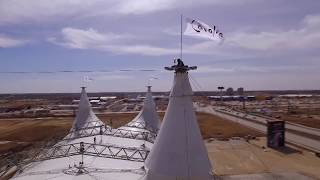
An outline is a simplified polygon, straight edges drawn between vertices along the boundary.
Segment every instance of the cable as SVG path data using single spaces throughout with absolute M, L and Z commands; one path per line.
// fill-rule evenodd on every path
M 194 82 L 195 82 L 198 87 L 200 91 L 203 91 L 203 89 L 201 85 L 200 86 L 200 82 L 199 84 L 198 82 L 193 76 L 192 77 L 190 73 L 189 75 Z
M 192 84 L 196 91 L 201 91 L 201 88 L 191 76 L 190 77 L 189 79 L 191 83 Z
M 151 69 L 121 69 L 117 70 L 67 70 L 49 71 L 4 71 L 0 72 L 0 74 L 49 74 L 66 73 L 106 73 L 123 72 L 154 72 L 159 71 L 161 70 Z

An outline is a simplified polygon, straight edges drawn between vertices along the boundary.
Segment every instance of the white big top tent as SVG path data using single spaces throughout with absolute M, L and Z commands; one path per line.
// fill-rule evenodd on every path
M 151 152 L 147 158 L 146 163 L 147 174 L 144 179 L 145 180 L 210 180 L 214 179 L 212 173 L 212 167 L 205 147 L 201 136 L 193 106 L 192 97 L 193 93 L 189 82 L 188 71 L 197 68 L 195 67 L 189 67 L 184 65 L 182 61 L 178 58 L 178 64 L 174 66 L 165 69 L 175 71 L 173 85 L 170 95 L 169 105 L 168 105 L 161 128 L 158 135 Z
M 117 129 L 112 129 L 104 124 L 93 112 L 84 88 L 82 88 L 81 98 L 79 105 L 79 109 L 72 128 L 67 136 L 61 141 L 52 147 L 44 149 L 42 153 L 33 159 L 28 164 L 23 166 L 21 170 L 12 179 L 34 180 L 55 179 L 67 180 L 72 179 L 79 179 L 83 180 L 94 179 L 123 180 L 133 180 L 141 178 L 145 175 L 144 162 L 153 144 L 147 140 L 138 137 L 134 138 L 124 135 L 116 133 Z
M 147 86 L 148 89 L 146 94 L 146 98 L 145 98 L 143 107 L 139 114 L 130 122 L 124 126 L 118 128 L 118 131 L 131 131 L 132 133 L 145 134 L 149 134 L 149 136 L 155 138 L 155 137 L 158 132 L 160 128 L 160 120 L 156 110 L 156 106 L 154 101 L 152 97 L 151 86 Z
M 81 137 L 85 136 L 89 136 L 95 134 L 99 134 L 101 132 L 111 128 L 105 125 L 94 113 L 92 110 L 90 102 L 84 87 L 82 87 L 81 96 L 78 109 L 75 120 L 74 119 L 73 125 L 69 133 L 64 139 L 72 139 Z
M 151 141 L 154 137 L 151 134 L 159 128 L 157 121 L 152 121 L 148 122 L 149 117 L 148 108 L 144 108 L 134 120 L 123 127 L 114 130 L 109 127 L 104 125 L 93 113 L 91 109 L 90 103 L 85 103 L 81 101 L 89 101 L 83 87 L 82 93 L 79 110 L 76 120 L 68 136 L 62 141 L 48 150 L 39 157 L 39 161 L 35 161 L 25 166 L 22 172 L 15 175 L 14 179 L 34 180 L 41 179 L 96 179 L 119 180 L 136 180 L 140 179 L 149 180 L 213 180 L 212 169 L 200 132 L 193 107 L 192 98 L 192 91 L 188 77 L 188 70 L 195 68 L 193 67 L 184 66 L 181 60 L 178 64 L 166 69 L 175 71 L 173 86 L 170 96 L 170 99 L 165 116 L 157 137 L 153 146 Z M 144 107 L 151 102 L 154 103 L 150 95 L 150 89 L 148 91 Z M 144 127 L 138 127 L 144 123 Z M 151 122 L 151 127 L 147 124 Z M 85 125 L 89 123 L 91 127 Z M 93 142 L 95 137 L 96 142 Z

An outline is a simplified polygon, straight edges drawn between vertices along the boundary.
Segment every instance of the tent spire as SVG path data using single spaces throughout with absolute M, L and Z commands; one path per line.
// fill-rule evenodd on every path
M 66 137 L 70 138 L 81 137 L 84 133 L 88 134 L 87 129 L 91 129 L 90 133 L 91 132 L 93 133 L 96 131 L 100 131 L 100 129 L 105 128 L 105 124 L 96 116 L 92 110 L 92 108 L 88 97 L 86 91 L 86 87 L 81 87 L 81 96 L 77 113 L 72 127 L 68 136 Z
M 213 180 L 212 167 L 205 148 L 197 121 L 195 113 L 193 109 L 192 95 L 193 95 L 188 76 L 188 71 L 196 69 L 196 66 L 189 67 L 182 62 L 181 59 L 177 59 L 178 64 L 170 67 L 165 67 L 166 70 L 175 71 L 174 78 L 173 87 L 170 94 L 170 98 L 166 113 L 159 133 L 154 144 L 153 148 L 146 161 L 147 174 L 144 180 L 174 180 L 178 179 L 185 180 Z
M 156 106 L 152 96 L 151 87 L 153 87 L 149 85 L 147 88 L 146 98 L 145 98 L 143 107 L 139 114 L 130 122 L 126 125 L 129 127 L 140 128 L 148 130 L 154 133 L 157 133 L 160 128 L 160 120 L 156 110 Z

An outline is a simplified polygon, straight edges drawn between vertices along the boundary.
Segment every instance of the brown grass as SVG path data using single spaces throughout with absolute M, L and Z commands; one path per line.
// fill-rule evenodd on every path
M 24 143 L 15 142 L 7 142 L 7 143 L 0 145 L 0 154 L 2 154 L 8 152 L 18 152 L 23 150 L 31 146 L 33 144 L 31 143 L 24 142 Z
M 199 125 L 202 135 L 204 139 L 213 137 L 214 138 L 222 138 L 239 137 L 243 137 L 248 135 L 255 136 L 263 136 L 263 134 L 251 129 L 237 123 L 220 118 L 220 117 L 205 113 L 197 113 L 197 116 Z
M 44 141 L 49 141 L 55 138 L 57 139 L 62 138 L 67 134 L 73 123 L 73 117 L 63 117 L 57 118 L 52 117 L 48 118 L 36 119 L 28 118 L 0 119 L 0 141 L 13 141 L 5 144 L 0 144 L 0 154 L 10 151 L 16 151 L 35 146 Z M 219 138 L 242 137 L 248 135 L 261 136 L 262 134 L 233 122 L 228 121 L 212 115 L 204 113 L 197 113 L 199 125 L 203 138 L 212 138 L 210 137 Z M 116 128 L 127 123 L 137 115 L 136 113 L 126 113 L 120 114 L 110 114 L 98 115 L 99 118 L 107 124 L 110 124 L 112 118 L 112 126 Z M 165 113 L 160 113 L 161 119 Z
M 300 124 L 302 125 L 311 127 L 320 129 L 320 121 L 319 119 L 314 117 L 314 115 L 305 115 L 283 114 L 279 114 L 281 120 L 289 121 L 290 122 Z
M 124 125 L 132 120 L 137 114 L 138 113 L 126 113 L 118 114 L 120 113 L 116 113 L 112 114 L 102 114 L 97 116 L 105 123 L 109 125 L 111 125 L 111 121 L 112 122 L 112 126 L 113 128 L 117 128 L 123 125 Z
M 56 137 L 62 137 L 68 132 L 71 126 L 73 118 L 66 118 L 62 119 L 58 118 L 57 119 L 51 118 L 38 119 L 34 120 L 25 118 L 20 119 L 19 118 L 15 119 L 5 120 L 0 120 L 1 133 L 0 134 L 0 140 L 5 141 L 29 142 L 51 140 L 49 139 Z

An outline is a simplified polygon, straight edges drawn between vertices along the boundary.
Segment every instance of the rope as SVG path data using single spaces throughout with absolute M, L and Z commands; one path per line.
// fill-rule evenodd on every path
M 189 75 L 191 82 L 197 90 L 202 91 L 203 89 L 199 83 L 198 83 L 194 77 L 189 74 Z

